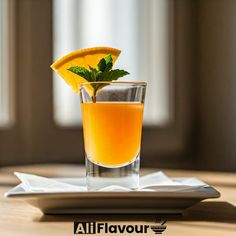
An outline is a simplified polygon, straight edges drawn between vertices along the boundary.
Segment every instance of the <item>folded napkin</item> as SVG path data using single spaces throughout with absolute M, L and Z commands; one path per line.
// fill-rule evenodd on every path
M 35 175 L 23 173 L 16 172 L 14 173 L 21 181 L 21 187 L 27 192 L 35 192 L 39 193 L 52 192 L 83 192 L 88 191 L 86 185 L 86 178 L 77 178 L 55 179 L 47 178 Z M 139 189 L 134 191 L 193 191 L 204 186 L 207 186 L 207 184 L 198 179 L 194 178 L 171 178 L 166 175 L 161 171 L 159 171 L 140 177 Z M 111 185 L 103 188 L 97 191 L 113 192 L 131 191 L 130 189 L 115 185 Z

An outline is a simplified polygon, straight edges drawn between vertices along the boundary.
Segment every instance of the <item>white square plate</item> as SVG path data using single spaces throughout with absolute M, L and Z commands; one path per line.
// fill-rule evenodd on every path
M 126 214 L 171 214 L 182 213 L 184 210 L 205 199 L 212 198 L 218 198 L 221 194 L 212 187 L 207 185 L 195 189 L 183 190 L 179 191 L 176 189 L 171 190 L 169 186 L 163 186 L 158 190 L 150 192 L 141 191 L 119 192 L 67 192 L 49 193 L 27 192 L 22 188 L 21 184 L 19 184 L 4 195 L 8 198 L 22 199 L 35 207 L 40 209 L 44 214 L 108 214 L 119 213 Z M 74 184 L 75 179 L 60 179 L 60 181 L 67 183 Z M 176 181 L 188 178 L 173 178 Z

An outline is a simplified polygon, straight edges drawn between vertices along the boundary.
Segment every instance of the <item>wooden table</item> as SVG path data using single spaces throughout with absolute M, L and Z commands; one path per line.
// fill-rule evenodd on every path
M 19 182 L 13 175 L 13 171 L 22 171 L 50 177 L 71 177 L 84 175 L 84 169 L 75 165 L 36 165 L 30 166 L 0 168 L 0 236 L 43 236 L 50 235 L 64 236 L 73 235 L 73 221 L 78 220 L 84 220 L 106 222 L 112 222 L 115 224 L 150 224 L 155 222 L 160 216 L 154 215 L 44 215 L 38 210 L 24 202 L 19 200 L 9 200 L 4 198 L 3 193 L 7 191 Z M 183 215 L 163 216 L 167 220 L 167 228 L 163 235 L 172 236 L 196 235 L 205 236 L 216 235 L 225 236 L 232 235 L 236 236 L 236 173 L 205 172 L 174 170 L 166 170 L 166 173 L 171 176 L 194 176 L 200 178 L 216 188 L 222 194 L 219 199 L 208 200 L 204 201 L 185 211 Z M 145 172 L 154 171 L 150 169 L 146 169 Z M 155 235 L 154 233 L 150 233 L 142 235 Z

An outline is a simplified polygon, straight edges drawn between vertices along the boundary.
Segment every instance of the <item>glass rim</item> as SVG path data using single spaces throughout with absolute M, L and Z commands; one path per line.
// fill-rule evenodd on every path
M 96 81 L 94 82 L 84 82 L 80 84 L 81 88 L 83 85 L 96 84 L 109 84 L 113 85 L 111 84 L 124 85 L 133 85 L 142 86 L 146 86 L 147 84 L 147 82 L 137 82 L 129 81 L 131 82 L 127 81 Z

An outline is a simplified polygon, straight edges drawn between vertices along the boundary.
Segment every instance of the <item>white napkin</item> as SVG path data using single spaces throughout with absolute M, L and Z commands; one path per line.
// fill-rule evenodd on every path
M 30 174 L 16 172 L 14 173 L 21 181 L 21 187 L 27 192 L 38 192 L 36 193 L 44 192 L 83 192 L 88 191 L 86 185 L 86 181 L 85 177 L 83 178 L 52 179 Z M 194 178 L 171 178 L 166 175 L 161 171 L 159 171 L 140 177 L 139 189 L 134 191 L 193 191 L 204 186 L 208 186 L 204 182 L 198 179 Z M 112 192 L 116 192 L 131 191 L 130 189 L 115 185 L 102 188 L 98 191 Z

